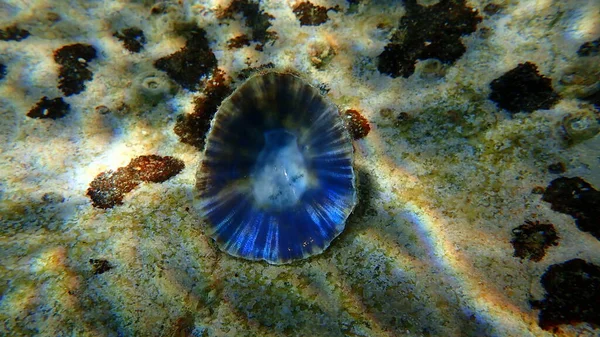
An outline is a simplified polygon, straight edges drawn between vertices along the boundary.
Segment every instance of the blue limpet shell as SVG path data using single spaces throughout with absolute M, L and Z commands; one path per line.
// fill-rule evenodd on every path
M 347 219 L 357 202 L 352 141 L 336 106 L 321 95 L 318 90 L 294 75 L 272 72 L 250 78 L 223 102 L 211 123 L 203 158 L 197 173 L 197 186 L 199 193 L 197 207 L 208 223 L 208 232 L 222 249 L 231 255 L 251 260 L 263 260 L 273 264 L 282 264 L 321 253 L 343 230 Z

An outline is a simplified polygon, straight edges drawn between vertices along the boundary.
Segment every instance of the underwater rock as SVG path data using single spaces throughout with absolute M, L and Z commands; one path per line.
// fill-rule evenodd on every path
M 159 59 L 154 62 L 154 66 L 158 69 L 166 72 L 171 79 L 186 89 L 191 90 L 197 90 L 198 86 L 202 84 L 201 79 L 211 73 L 217 67 L 217 60 L 210 47 L 204 30 L 194 26 L 187 32 L 188 38 L 184 47 L 180 50 L 168 56 Z
M 124 47 L 128 50 L 132 52 L 138 53 L 143 49 L 143 45 L 147 42 L 143 32 L 140 28 L 134 27 L 130 27 L 114 33 L 113 36 L 123 42 Z
M 358 111 L 353 109 L 349 109 L 344 112 L 344 116 L 353 139 L 357 140 L 363 138 L 367 136 L 370 130 L 370 126 L 367 119 L 361 115 Z
M 198 209 L 208 224 L 207 232 L 222 250 L 234 256 L 276 264 L 286 263 L 320 253 L 344 230 L 346 220 L 357 203 L 352 141 L 335 105 L 320 95 L 319 91 L 294 75 L 272 72 L 250 78 L 222 103 L 213 120 L 206 142 L 204 156 L 197 173 Z
M 251 39 L 259 43 L 255 49 L 261 51 L 266 43 L 277 39 L 277 33 L 267 31 L 271 26 L 270 20 L 274 18 L 273 16 L 261 10 L 259 4 L 246 0 L 235 0 L 225 9 L 221 12 L 218 18 L 222 20 L 225 19 L 234 19 L 235 14 L 242 14 L 245 20 L 245 25 L 251 29 Z
M 6 75 L 7 74 L 6 67 L 4 64 L 0 63 L 0 80 L 2 80 Z
M 532 112 L 539 109 L 550 109 L 557 103 L 560 97 L 553 89 L 551 79 L 539 74 L 537 66 L 530 62 L 520 64 L 500 77 L 491 82 L 490 87 L 492 91 L 489 97 L 492 101 L 496 102 L 499 107 L 512 113 L 525 112 Z
M 209 80 L 201 96 L 194 100 L 195 105 L 194 110 L 191 114 L 182 114 L 177 116 L 177 120 L 174 129 L 175 134 L 178 136 L 181 142 L 194 146 L 200 150 L 204 148 L 204 142 L 212 119 L 222 101 L 232 92 L 229 84 L 232 80 L 222 71 L 218 69 L 213 74 L 211 80 Z
M 293 11 L 296 16 L 299 20 L 302 26 L 317 26 L 322 24 L 329 20 L 327 12 L 328 10 L 326 7 L 315 5 L 310 2 L 306 1 L 298 4 L 294 7 Z
M 56 119 L 64 117 L 69 112 L 70 105 L 64 101 L 62 97 L 52 99 L 48 99 L 45 95 L 27 114 L 28 117 L 34 118 L 45 119 L 47 118 Z
M 541 261 L 544 256 L 548 247 L 558 245 L 558 237 L 555 229 L 552 224 L 541 224 L 538 222 L 525 221 L 525 223 L 512 230 L 513 236 L 511 243 L 514 248 L 514 256 L 523 259 L 528 259 L 537 262 Z
M 5 41 L 20 41 L 26 38 L 30 35 L 29 31 L 20 28 L 19 29 L 17 25 L 13 25 L 0 30 L 0 40 Z
M 87 68 L 87 63 L 93 60 L 96 56 L 96 51 L 93 46 L 85 44 L 74 44 L 65 46 L 64 46 L 54 52 L 54 60 L 61 66 L 59 72 L 59 89 L 67 96 L 80 93 L 85 89 L 85 82 L 91 80 L 94 74 Z
M 580 259 L 573 259 L 563 263 L 550 266 L 541 279 L 541 283 L 547 293 L 543 301 L 532 301 L 532 307 L 541 309 L 539 316 L 539 324 L 542 329 L 549 330 L 563 324 L 574 324 L 582 322 L 587 322 L 591 324 L 600 325 L 600 282 L 600 267 Z
M 94 207 L 107 209 L 122 204 L 122 200 L 126 194 L 134 189 L 140 184 L 144 182 L 151 182 L 158 183 L 163 182 L 176 175 L 183 170 L 185 165 L 182 160 L 167 156 L 147 155 L 145 156 L 140 156 L 132 160 L 127 166 L 119 168 L 115 171 L 110 170 L 99 174 L 90 184 L 87 193 L 91 200 Z
M 573 178 L 561 177 L 552 181 L 543 194 L 542 200 L 551 203 L 551 208 L 555 211 L 570 215 L 575 218 L 577 227 L 584 232 L 589 232 L 600 241 L 600 193 L 584 180 L 578 177 Z
M 405 4 L 407 12 L 401 19 L 397 30 L 384 50 L 378 57 L 378 70 L 383 73 L 395 78 L 399 76 L 408 77 L 414 73 L 416 61 L 434 58 L 445 64 L 452 64 L 464 54 L 466 48 L 461 41 L 461 36 L 473 33 L 482 19 L 474 9 L 466 5 L 465 0 L 442 0 L 437 4 L 425 7 L 417 4 L 416 0 L 406 0 Z

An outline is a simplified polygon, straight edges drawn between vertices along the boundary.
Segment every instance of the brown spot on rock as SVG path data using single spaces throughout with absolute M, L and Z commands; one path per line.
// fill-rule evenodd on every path
M 69 112 L 70 105 L 64 101 L 62 97 L 52 99 L 48 99 L 45 95 L 27 114 L 28 117 L 34 118 L 45 119 L 47 118 L 56 119 L 64 117 Z
M 172 157 L 167 156 L 163 157 L 155 155 L 139 156 L 132 160 L 127 166 L 119 168 L 115 171 L 110 170 L 99 174 L 91 183 L 87 191 L 87 195 L 92 199 L 92 206 L 107 209 L 122 204 L 122 200 L 126 194 L 134 189 L 140 184 L 144 182 L 163 182 L 179 173 L 184 167 L 183 161 Z
M 367 119 L 361 115 L 358 111 L 353 109 L 345 110 L 344 116 L 346 121 L 352 137 L 356 140 L 367 136 L 370 130 L 370 126 Z
M 113 268 L 109 261 L 101 259 L 90 259 L 89 262 L 91 264 L 92 268 L 92 273 L 95 275 L 102 274 L 108 271 Z
M 590 41 L 585 43 L 581 45 L 577 52 L 577 55 L 586 57 L 587 56 L 596 56 L 600 54 L 600 38 L 597 39 L 592 41 Z
M 166 72 L 169 77 L 186 89 L 191 90 L 196 90 L 202 84 L 201 79 L 211 73 L 217 65 L 217 61 L 215 56 L 210 48 L 206 37 L 206 33 L 203 29 L 193 26 L 185 33 L 188 37 L 186 44 L 182 49 L 168 56 L 159 59 L 154 62 L 154 66 L 158 69 Z
M 210 123 L 222 101 L 232 92 L 230 85 L 231 79 L 222 70 L 217 69 L 203 91 L 202 95 L 194 100 L 195 105 L 194 110 L 191 114 L 183 114 L 178 116 L 174 129 L 181 142 L 194 146 L 200 150 L 204 147 L 205 137 L 210 127 Z
M 250 44 L 250 40 L 248 36 L 244 34 L 235 37 L 229 40 L 227 44 L 228 49 L 235 49 L 240 48 L 244 46 L 249 46 Z
M 139 52 L 143 49 L 143 45 L 147 42 L 144 33 L 140 28 L 134 27 L 130 27 L 114 33 L 113 36 L 122 41 L 125 48 L 130 51 L 135 53 Z
M 401 19 L 397 30 L 378 58 L 378 70 L 382 73 L 387 74 L 394 78 L 399 76 L 408 77 L 414 73 L 416 61 L 434 58 L 445 64 L 452 64 L 464 54 L 466 48 L 462 42 L 460 37 L 473 33 L 476 29 L 478 23 L 482 20 L 477 11 L 467 5 L 465 0 L 441 0 L 433 6 L 420 6 L 416 0 L 404 0 L 407 13 Z
M 529 61 L 518 66 L 491 82 L 490 87 L 492 91 L 489 97 L 492 101 L 496 102 L 499 107 L 512 113 L 523 112 L 532 112 L 539 109 L 549 109 L 557 103 L 560 97 L 553 89 L 551 79 L 539 74 L 537 66 Z
M 163 157 L 155 155 L 147 155 L 138 157 L 132 160 L 127 167 L 131 170 L 137 173 L 139 179 L 145 182 L 149 182 L 160 183 L 165 181 L 177 174 L 184 168 L 184 164 L 181 160 L 167 156 Z
M 218 17 L 220 19 L 235 19 L 235 14 L 243 14 L 245 25 L 251 29 L 251 39 L 259 43 L 256 47 L 256 50 L 262 51 L 264 46 L 267 42 L 276 40 L 278 35 L 274 32 L 269 32 L 268 30 L 271 26 L 270 20 L 274 18 L 273 16 L 261 10 L 259 3 L 255 3 L 248 0 L 234 0 L 226 9 L 222 10 Z
M 545 191 L 542 198 L 545 201 L 551 203 L 551 208 L 556 211 L 570 215 L 575 218 L 577 227 L 584 232 L 589 232 L 600 241 L 600 192 L 593 188 L 591 185 L 581 178 L 577 177 L 571 178 L 561 177 L 552 181 Z
M 565 172 L 566 170 L 565 164 L 561 162 L 557 162 L 549 165 L 548 168 L 549 173 L 554 174 L 560 174 Z
M 30 35 L 29 31 L 20 28 L 16 25 L 13 25 L 0 30 L 0 40 L 5 41 L 20 41 L 26 38 Z
M 539 324 L 542 329 L 547 330 L 555 329 L 562 324 L 576 324 L 582 322 L 587 322 L 594 325 L 600 325 L 600 279 L 600 267 L 580 259 L 573 259 L 563 263 L 550 266 L 541 279 L 541 283 L 547 293 L 542 301 L 532 301 L 532 307 L 541 309 L 539 316 Z
M 512 230 L 513 236 L 511 243 L 514 248 L 514 256 L 523 259 L 529 259 L 536 262 L 540 261 L 545 255 L 547 247 L 558 245 L 558 237 L 553 225 L 551 224 L 541 224 L 538 222 L 525 221 L 524 224 Z
M 59 89 L 67 96 L 80 93 L 85 89 L 85 82 L 92 79 L 93 74 L 88 68 L 88 62 L 92 61 L 96 56 L 96 51 L 93 46 L 85 44 L 74 44 L 62 47 L 54 52 L 54 60 L 60 65 L 59 74 Z
M 307 1 L 304 2 L 300 3 L 294 7 L 293 11 L 296 16 L 300 21 L 301 25 L 313 26 L 317 26 L 322 24 L 329 20 L 327 12 L 329 10 L 325 7 L 315 5 Z

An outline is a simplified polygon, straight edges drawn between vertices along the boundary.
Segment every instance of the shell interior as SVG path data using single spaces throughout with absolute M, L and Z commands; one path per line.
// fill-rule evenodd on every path
M 208 224 L 208 232 L 222 249 L 232 255 L 252 260 L 263 260 L 275 264 L 286 263 L 322 252 L 343 231 L 346 220 L 357 202 L 352 142 L 335 105 L 322 96 L 315 88 L 293 75 L 272 72 L 250 78 L 222 103 L 213 120 L 207 138 L 204 156 L 197 173 L 198 207 Z

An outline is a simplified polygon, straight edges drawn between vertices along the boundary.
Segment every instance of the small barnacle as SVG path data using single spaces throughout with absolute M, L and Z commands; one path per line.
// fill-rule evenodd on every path
M 321 253 L 344 229 L 346 220 L 357 202 L 352 142 L 336 106 L 320 94 L 318 90 L 294 75 L 272 72 L 252 77 L 223 101 L 214 117 L 206 141 L 204 156 L 197 173 L 196 186 L 198 190 L 197 208 L 206 220 L 209 234 L 221 249 L 234 256 L 252 260 L 263 260 L 273 264 L 287 263 Z
M 420 77 L 424 79 L 436 79 L 444 77 L 446 72 L 446 68 L 442 62 L 437 59 L 432 58 L 424 60 L 418 62 L 415 67 L 415 72 Z
M 577 144 L 592 138 L 600 132 L 600 122 L 593 113 L 585 110 L 572 114 L 567 114 L 562 121 L 562 128 L 565 134 L 565 137 L 570 144 Z
M 309 45 L 308 50 L 309 60 L 314 67 L 318 69 L 321 69 L 330 63 L 330 62 L 336 54 L 335 50 L 330 44 L 325 41 L 318 41 Z
M 153 106 L 164 100 L 175 92 L 177 88 L 175 87 L 170 79 L 162 73 L 158 71 L 147 71 L 135 77 L 127 100 L 127 104 L 132 105 L 144 105 L 149 104 Z

